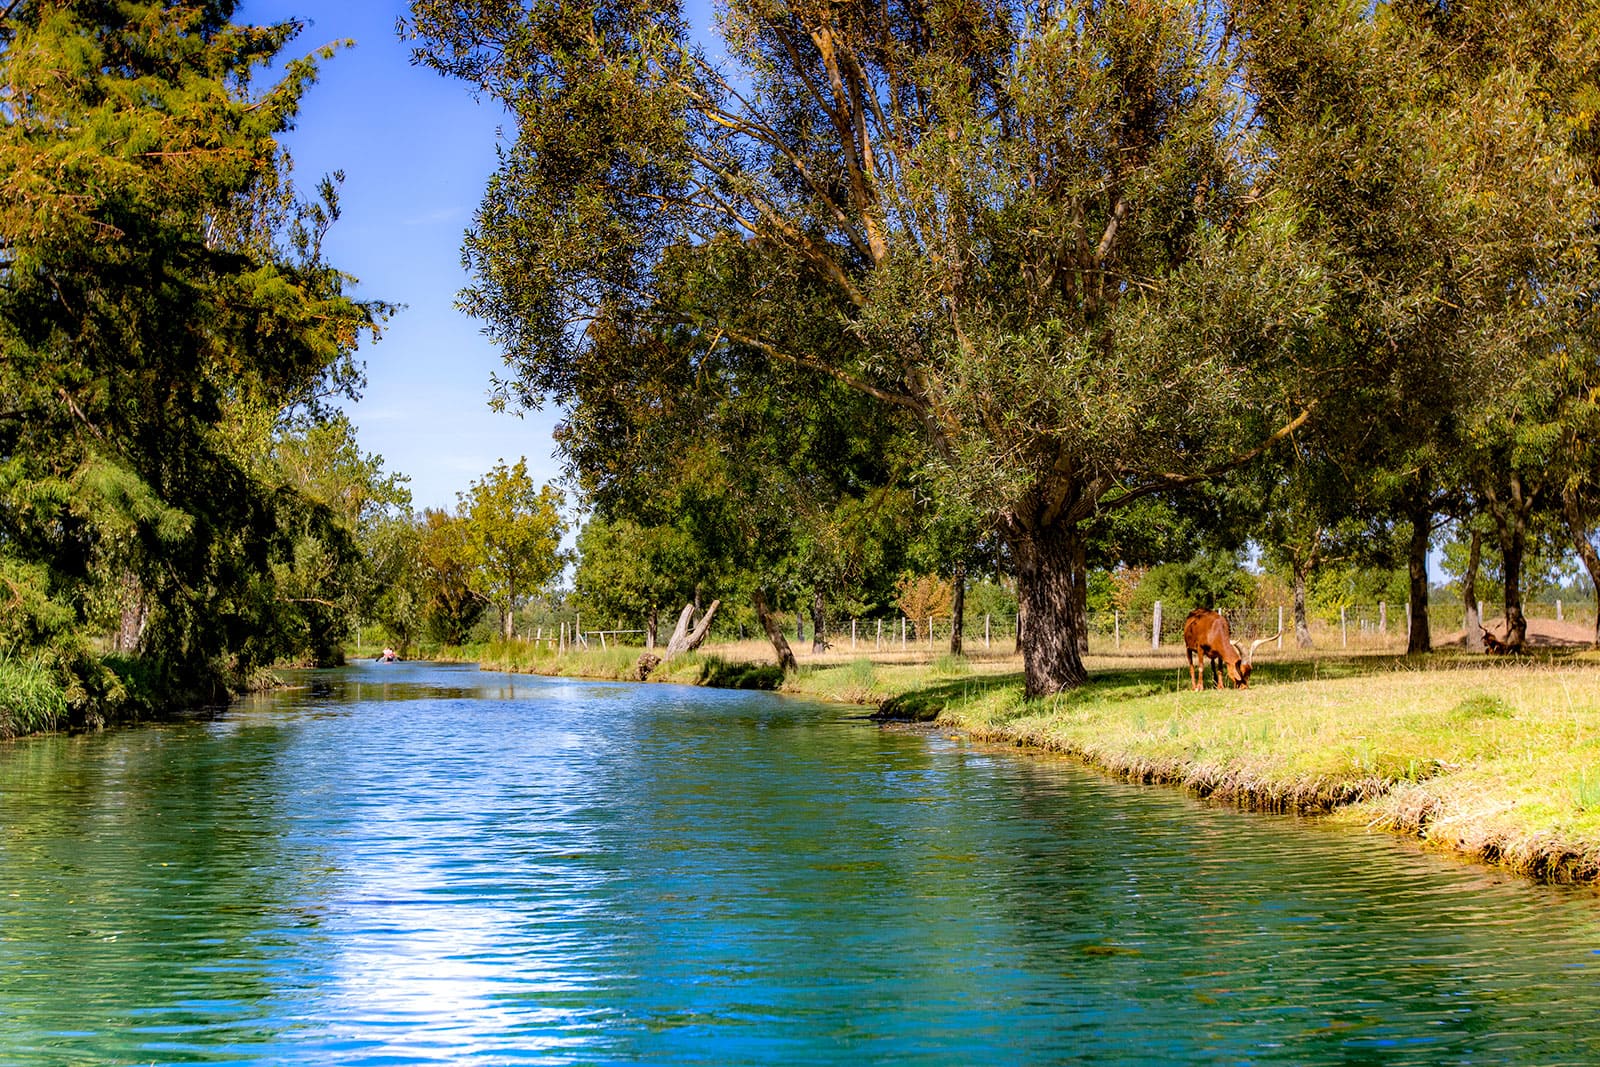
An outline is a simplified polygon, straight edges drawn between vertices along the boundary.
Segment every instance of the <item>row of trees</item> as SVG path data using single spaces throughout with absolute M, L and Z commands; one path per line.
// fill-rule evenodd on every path
M 1034 697 L 1081 683 L 1090 568 L 1188 557 L 1201 545 L 1255 545 L 1291 570 L 1297 591 L 1328 561 L 1393 552 L 1410 567 L 1416 648 L 1427 648 L 1427 549 L 1442 520 L 1468 521 L 1494 538 L 1504 564 L 1509 641 L 1521 642 L 1520 563 L 1536 524 L 1559 521 L 1596 579 L 1596 327 L 1600 4 L 1583 2 L 1200 0 L 1010 3 L 1005 0 L 728 0 L 713 41 L 696 37 L 677 4 L 600 0 L 487 8 L 454 0 L 415 0 L 406 28 L 420 60 L 506 106 L 516 125 L 465 244 L 475 280 L 460 301 L 503 347 L 511 372 L 499 385 L 502 403 L 563 407 L 562 451 L 597 516 L 681 583 L 744 592 L 764 619 L 772 589 L 799 581 L 825 600 L 880 565 L 871 526 L 897 510 L 918 512 L 950 570 L 997 557 L 1018 581 L 1027 692 Z M 695 544 L 697 569 L 669 562 Z

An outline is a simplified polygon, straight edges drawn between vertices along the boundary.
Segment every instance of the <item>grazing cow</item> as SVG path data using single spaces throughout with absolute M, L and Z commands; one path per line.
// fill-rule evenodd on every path
M 1253 654 L 1260 645 L 1276 639 L 1277 635 L 1256 640 L 1244 654 L 1232 641 L 1227 621 L 1223 616 L 1209 609 L 1196 609 L 1187 616 L 1183 630 L 1193 690 L 1203 690 L 1206 666 L 1208 661 L 1215 675 L 1217 688 L 1223 688 L 1222 669 L 1226 664 L 1228 674 L 1236 688 L 1246 688 L 1253 665 Z

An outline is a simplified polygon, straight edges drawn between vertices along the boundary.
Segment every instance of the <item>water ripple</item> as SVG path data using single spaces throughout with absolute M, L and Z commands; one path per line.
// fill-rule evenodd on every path
M 1593 894 L 1540 888 L 1312 821 L 1250 815 L 1104 779 L 1063 761 L 989 752 L 953 741 L 882 732 L 836 710 L 760 694 L 547 681 L 416 665 L 362 666 L 238 708 L 212 723 L 27 742 L 0 751 L 0 1063 L 839 1063 L 1600 1063 L 1600 906 Z

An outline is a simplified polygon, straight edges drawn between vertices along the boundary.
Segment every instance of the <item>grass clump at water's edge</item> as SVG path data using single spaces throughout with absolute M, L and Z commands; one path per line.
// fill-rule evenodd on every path
M 56 729 L 67 720 L 69 709 L 65 693 L 52 671 L 41 662 L 0 654 L 0 739 Z

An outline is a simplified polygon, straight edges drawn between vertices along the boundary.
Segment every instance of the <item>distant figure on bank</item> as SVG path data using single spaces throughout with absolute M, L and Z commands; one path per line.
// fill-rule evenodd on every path
M 394 650 L 389 647 L 384 647 L 381 657 L 383 662 L 394 662 L 397 658 Z

